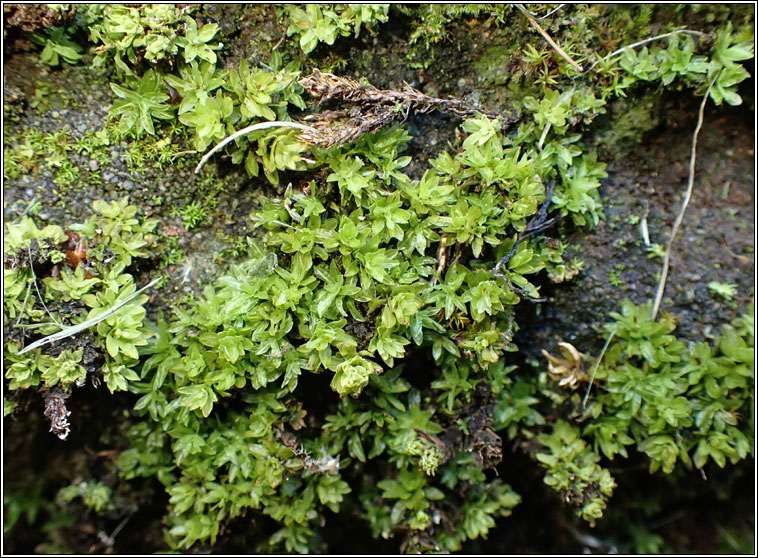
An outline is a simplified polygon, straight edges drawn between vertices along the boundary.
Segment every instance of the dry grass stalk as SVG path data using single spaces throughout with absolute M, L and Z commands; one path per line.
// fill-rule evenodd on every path
M 381 90 L 371 85 L 362 85 L 356 80 L 314 70 L 313 73 L 300 79 L 299 83 L 320 103 L 331 100 L 337 100 L 347 102 L 349 107 L 340 111 L 327 111 L 307 117 L 308 122 L 318 132 L 304 131 L 298 137 L 305 142 L 327 148 L 353 141 L 365 133 L 373 133 L 394 120 L 399 116 L 406 117 L 411 110 L 422 113 L 439 110 L 463 117 L 471 116 L 477 113 L 482 113 L 491 118 L 497 117 L 495 113 L 484 111 L 462 100 L 453 98 L 443 99 L 427 96 L 406 84 L 399 90 Z M 514 118 L 506 118 L 507 123 L 515 122 Z
M 589 67 L 587 71 L 594 69 L 600 62 L 607 60 L 623 53 L 627 49 L 632 49 L 654 41 L 672 36 L 678 33 L 683 33 L 698 37 L 703 37 L 707 34 L 700 32 L 686 29 L 682 29 L 667 33 L 662 34 L 627 45 L 599 59 Z
M 582 67 L 571 58 L 550 36 L 537 22 L 521 4 L 516 4 L 516 7 L 525 15 L 529 22 L 545 39 L 553 49 L 579 72 L 583 71 Z
M 144 291 L 151 287 L 161 279 L 161 277 L 157 277 L 148 284 L 126 298 L 100 314 L 79 324 L 66 327 L 60 331 L 38 340 L 19 351 L 18 355 L 24 354 L 35 349 L 56 341 L 59 341 L 77 334 L 97 324 L 106 319 Z M 40 294 L 40 301 L 42 299 Z

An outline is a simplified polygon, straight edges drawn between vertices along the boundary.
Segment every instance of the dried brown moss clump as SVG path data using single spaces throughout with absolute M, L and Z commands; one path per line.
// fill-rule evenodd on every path
M 57 386 L 48 392 L 45 402 L 45 410 L 44 415 L 50 419 L 51 423 L 50 431 L 56 434 L 61 440 L 65 440 L 70 432 L 70 425 L 68 419 L 71 413 L 66 406 L 66 401 L 71 394 Z
M 5 36 L 9 27 L 18 27 L 25 31 L 35 31 L 45 28 L 60 26 L 72 19 L 77 8 L 72 4 L 65 8 L 61 7 L 52 8 L 47 4 L 4 4 L 3 9 L 4 23 L 5 21 L 4 36 Z
M 480 112 L 494 119 L 498 114 L 486 111 L 462 100 L 453 98 L 442 99 L 428 96 L 404 83 L 401 90 L 381 90 L 369 84 L 362 84 L 355 80 L 316 70 L 298 81 L 319 104 L 332 100 L 346 101 L 346 105 L 343 109 L 326 111 L 306 117 L 308 124 L 320 132 L 303 131 L 299 136 L 303 141 L 327 148 L 353 141 L 363 134 L 375 132 L 400 116 L 405 120 L 412 109 L 422 114 L 435 110 L 451 113 L 461 117 L 468 117 Z M 509 123 L 516 122 L 515 118 L 507 116 L 504 122 Z

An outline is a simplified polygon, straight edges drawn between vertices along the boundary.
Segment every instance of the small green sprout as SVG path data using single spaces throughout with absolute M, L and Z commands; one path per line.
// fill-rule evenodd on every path
M 715 281 L 710 281 L 707 286 L 710 291 L 724 298 L 725 300 L 730 301 L 733 299 L 737 292 L 737 287 L 735 284 L 727 282 L 723 283 Z
M 389 4 L 363 4 L 337 5 L 333 8 L 328 5 L 308 4 L 304 10 L 296 6 L 284 6 L 285 14 L 290 23 L 287 33 L 288 36 L 295 35 L 300 36 L 299 45 L 307 55 L 321 42 L 332 45 L 338 36 L 349 36 L 353 31 L 356 38 L 359 34 L 361 26 L 370 27 L 377 22 L 386 22 L 388 18 Z
M 665 258 L 665 251 L 664 247 L 657 243 L 653 243 L 646 247 L 646 251 L 648 252 L 648 258 L 652 259 L 657 258 Z
M 6 417 L 12 414 L 18 405 L 18 403 L 10 400 L 4 397 L 3 398 L 3 417 Z
M 138 135 L 144 132 L 155 136 L 154 119 L 169 120 L 174 118 L 174 108 L 165 103 L 169 98 L 164 85 L 160 82 L 158 72 L 149 69 L 139 80 L 133 80 L 127 88 L 111 82 L 111 88 L 119 98 L 113 105 L 108 115 L 120 117 L 119 124 L 120 131 L 124 134 L 133 132 Z
M 61 489 L 58 493 L 57 499 L 62 504 L 70 502 L 75 499 L 81 497 L 84 505 L 98 513 L 114 509 L 112 498 L 112 489 L 100 481 L 84 481 L 69 485 Z
M 202 223 L 210 213 L 209 209 L 200 202 L 196 201 L 193 201 L 181 209 L 176 208 L 175 214 L 181 217 L 183 223 L 188 231 L 194 229 Z

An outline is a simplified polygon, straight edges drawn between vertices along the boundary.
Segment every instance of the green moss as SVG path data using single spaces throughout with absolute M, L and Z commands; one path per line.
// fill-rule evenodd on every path
M 489 473 L 502 460 L 504 440 L 521 443 L 533 461 L 545 468 L 545 482 L 591 524 L 603 517 L 617 483 L 607 461 L 627 459 L 633 446 L 655 473 L 671 475 L 679 468 L 734 464 L 751 456 L 753 322 L 748 315 L 726 326 L 712 345 L 676 339 L 671 317 L 649 320 L 649 308 L 625 302 L 606 327 L 615 339 L 596 368 L 588 406 L 570 388 L 583 384 L 578 350 L 547 371 L 513 366 L 516 305 L 540 294 L 540 271 L 556 282 L 570 279 L 582 268 L 579 258 L 568 259 L 566 242 L 529 233 L 560 221 L 550 235 L 596 226 L 604 215 L 598 192 L 606 167 L 586 144 L 587 131 L 618 97 L 639 95 L 640 86 L 692 88 L 702 95 L 713 80 L 712 101 L 737 104 L 736 84 L 747 76 L 739 63 L 753 55 L 743 33 L 724 27 L 710 44 L 676 36 L 605 61 L 583 77 L 533 37 L 526 21 L 511 7 L 426 7 L 415 10 L 411 40 L 435 49 L 465 18 L 487 18 L 496 38 L 476 63 L 491 88 L 518 92 L 510 101 L 520 117 L 515 127 L 480 114 L 462 121 L 458 137 L 424 165 L 405 154 L 412 136 L 400 125 L 388 126 L 327 150 L 305 144 L 290 130 L 264 131 L 241 137 L 226 153 L 253 178 L 262 173 L 279 190 L 260 188 L 260 206 L 249 214 L 255 235 L 233 234 L 234 244 L 222 257 L 241 258 L 154 322 L 147 319 L 146 294 L 61 346 L 20 353 L 33 340 L 100 314 L 136 292 L 139 273 L 180 263 L 184 252 L 153 219 L 140 219 L 126 200 L 94 203 L 92 219 L 72 227 L 87 244 L 88 261 L 73 265 L 71 235 L 55 224 L 39 230 L 28 215 L 7 226 L 4 294 L 5 376 L 10 390 L 8 412 L 25 389 L 65 398 L 88 378 L 132 395 L 118 428 L 119 450 L 109 483 L 76 481 L 59 492 L 59 505 L 82 504 L 100 514 L 120 504 L 113 494 L 149 478 L 165 491 L 165 540 L 169 549 L 188 550 L 215 543 L 237 517 L 276 527 L 254 535 L 250 551 L 314 552 L 322 549 L 321 528 L 336 516 L 362 519 L 376 538 L 396 539 L 404 551 L 458 551 L 466 541 L 485 537 L 522 499 L 507 482 Z M 298 64 L 275 53 L 267 66 L 221 64 L 214 23 L 199 27 L 173 7 L 92 7 L 85 9 L 102 65 L 119 67 L 131 76 L 112 84 L 116 124 L 75 141 L 64 133 L 23 132 L 6 147 L 6 176 L 16 179 L 46 161 L 64 185 L 76 180 L 66 155 L 71 149 L 104 163 L 111 139 L 127 141 L 127 166 L 135 173 L 181 165 L 185 141 L 201 152 L 233 131 L 264 120 L 290 121 L 305 105 Z M 576 60 L 589 67 L 597 28 L 617 21 L 623 41 L 649 28 L 656 8 L 611 8 L 567 7 L 544 25 Z M 384 18 L 387 8 L 284 7 L 304 52 Z M 165 203 L 191 229 L 215 220 L 214 205 L 228 186 L 207 169 L 176 205 Z M 629 101 L 628 118 L 611 112 L 614 144 L 633 139 L 654 124 L 653 93 Z M 16 518 L 37 508 L 10 499 Z M 505 71 L 495 68 L 499 57 L 514 61 Z M 509 17 L 518 38 L 504 39 Z M 658 540 L 641 541 L 640 548 L 658 548 Z M 608 281 L 619 282 L 621 269 L 613 269 Z
M 625 153 L 640 143 L 645 134 L 654 129 L 660 122 L 660 117 L 658 113 L 661 93 L 656 91 L 626 99 L 622 99 L 615 103 L 607 120 L 611 125 L 601 126 L 597 135 L 593 138 L 593 142 L 600 146 L 604 152 L 617 157 Z
M 85 354 L 76 341 L 71 345 L 74 349 L 53 355 L 43 349 L 37 349 L 27 356 L 20 354 L 26 338 L 49 334 L 95 317 L 135 292 L 134 277 L 124 271 L 132 262 L 133 257 L 146 257 L 147 236 L 157 223 L 149 220 L 140 221 L 134 217 L 137 210 L 124 199 L 110 204 L 95 201 L 94 208 L 99 214 L 85 223 L 74 227 L 78 232 L 65 235 L 61 226 L 51 225 L 39 230 L 30 217 L 24 217 L 16 223 L 9 223 L 4 243 L 4 253 L 12 254 L 9 266 L 5 268 L 4 320 L 13 320 L 16 336 L 6 346 L 6 374 L 11 389 L 44 387 L 49 389 L 60 382 L 65 390 L 84 383 L 88 371 L 81 365 Z M 88 350 L 101 351 L 108 356 L 103 369 L 104 378 L 111 391 L 127 389 L 126 379 L 139 379 L 131 368 L 139 359 L 137 347 L 145 345 L 149 333 L 144 327 L 146 295 L 142 295 L 130 306 L 97 324 L 94 341 L 84 342 Z M 74 262 L 72 269 L 63 265 L 63 261 Z
M 69 64 L 75 64 L 79 62 L 82 56 L 83 48 L 78 44 L 72 41 L 67 34 L 67 30 L 62 27 L 53 27 L 40 33 L 32 33 L 31 37 L 33 41 L 44 47 L 40 56 L 41 61 L 52 66 L 58 66 L 63 60 Z
M 94 61 L 95 66 L 111 63 L 128 75 L 133 75 L 133 70 L 129 64 L 136 65 L 141 59 L 153 64 L 166 59 L 171 60 L 180 55 L 188 63 L 198 58 L 216 64 L 215 50 L 222 48 L 220 44 L 213 41 L 219 26 L 213 22 L 198 29 L 196 21 L 189 16 L 199 7 L 193 6 L 182 8 L 166 4 L 155 4 L 138 7 L 111 5 L 92 5 L 82 6 L 79 11 L 84 15 L 91 42 L 102 45 Z
M 370 29 L 379 22 L 386 22 L 388 18 L 389 4 L 361 4 L 335 5 L 330 10 L 326 5 L 308 4 L 305 9 L 292 5 L 286 5 L 282 7 L 284 17 L 289 23 L 287 31 L 288 36 L 295 35 L 299 37 L 299 44 L 305 54 L 309 54 L 321 42 L 332 45 L 338 36 L 348 36 L 352 34 L 356 37 L 360 34 L 362 25 Z

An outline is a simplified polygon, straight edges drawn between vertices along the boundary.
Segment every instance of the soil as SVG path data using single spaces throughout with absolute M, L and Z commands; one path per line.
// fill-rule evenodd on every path
M 687 188 L 691 147 L 698 107 L 695 99 L 688 105 L 671 107 L 670 120 L 647 134 L 642 142 L 623 158 L 608 161 L 608 177 L 601 182 L 605 217 L 593 231 L 577 231 L 568 237 L 584 263 L 582 270 L 573 280 L 562 284 L 546 285 L 542 293 L 550 299 L 541 305 L 519 305 L 517 321 L 522 327 L 514 339 L 523 354 L 537 359 L 540 347 L 556 353 L 558 341 L 568 341 L 589 355 L 598 355 L 603 343 L 602 325 L 608 321 L 608 312 L 618 311 L 620 301 L 627 297 L 637 305 L 653 300 L 658 286 L 662 263 L 662 257 L 652 257 L 646 246 L 641 227 L 642 219 L 646 216 L 649 241 L 665 247 Z M 661 309 L 676 318 L 678 336 L 693 341 L 711 340 L 718 335 L 720 326 L 745 312 L 754 295 L 755 249 L 755 139 L 751 111 L 746 108 L 716 108 L 707 106 L 698 142 L 693 193 L 674 244 Z M 729 302 L 707 288 L 711 281 L 736 284 L 736 296 Z

